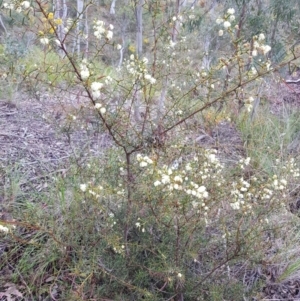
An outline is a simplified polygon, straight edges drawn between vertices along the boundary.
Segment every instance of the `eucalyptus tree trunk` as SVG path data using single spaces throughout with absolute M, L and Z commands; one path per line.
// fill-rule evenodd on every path
M 140 57 L 142 55 L 143 49 L 143 21 L 142 17 L 144 0 L 137 0 L 135 11 L 136 15 L 136 52 L 138 57 Z
M 4 31 L 7 36 L 7 30 L 2 19 L 2 15 L 0 13 L 0 24 Z
M 279 13 L 277 13 L 274 19 L 275 19 L 273 25 L 273 27 L 271 35 L 270 43 L 272 47 L 273 48 L 275 44 L 275 38 L 276 34 L 279 21 L 280 16 Z
M 138 58 L 141 58 L 143 50 L 143 21 L 142 17 L 144 0 L 137 0 L 135 8 L 136 22 L 136 53 Z M 141 105 L 141 94 L 139 91 L 140 87 L 139 83 L 136 83 L 135 87 L 134 108 L 134 116 L 135 120 L 137 123 L 141 123 L 143 121 L 141 117 L 140 109 Z
M 113 0 L 110 7 L 110 14 L 114 15 L 115 13 L 115 8 L 116 0 Z
M 172 42 L 176 42 L 178 33 L 179 33 L 180 20 L 178 18 L 180 14 L 181 8 L 183 4 L 186 1 L 182 0 L 176 0 L 175 14 L 176 20 L 175 19 L 172 31 Z
M 89 34 L 88 13 L 89 6 L 87 6 L 85 10 L 85 56 L 86 60 L 88 58 L 89 48 L 89 38 L 88 40 Z
M 209 35 L 207 35 L 204 39 L 204 47 L 205 55 L 202 60 L 202 67 L 207 70 L 211 69 L 210 68 L 210 65 L 213 58 L 211 57 L 213 56 L 209 56 L 211 43 L 212 39 L 213 38 Z
M 77 54 L 79 57 L 81 50 L 81 46 L 80 48 L 81 40 L 81 35 L 82 23 L 84 8 L 84 0 L 77 0 L 77 15 L 76 32 L 75 41 Z
M 120 55 L 118 66 L 119 69 L 122 65 L 124 57 L 124 52 L 125 38 L 125 34 L 122 30 L 122 43 L 120 51 L 119 49 Z
M 60 19 L 62 20 L 62 24 L 60 25 L 58 25 L 57 32 L 58 38 L 63 46 L 66 48 L 65 43 L 65 39 L 66 33 L 65 35 L 64 29 L 66 25 L 66 21 L 68 10 L 67 3 L 66 5 L 66 0 L 54 0 L 53 7 L 54 7 L 55 17 L 56 19 Z

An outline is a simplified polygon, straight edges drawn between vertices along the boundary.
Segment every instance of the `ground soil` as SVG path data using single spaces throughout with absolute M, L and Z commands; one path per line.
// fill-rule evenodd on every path
M 0 101 L 0 167 L 3 171 L 8 167 L 13 168 L 13 172 L 19 179 L 19 183 L 24 187 L 31 187 L 30 183 L 35 183 L 36 189 L 43 189 L 37 185 L 43 185 L 41 181 L 45 177 L 49 177 L 58 173 L 64 173 L 69 167 L 69 161 L 70 157 L 83 161 L 85 157 L 100 155 L 102 148 L 107 146 L 108 140 L 105 134 L 93 129 L 95 126 L 90 118 L 85 117 L 81 118 L 73 117 L 84 108 L 74 101 L 70 106 L 70 100 L 66 97 L 64 102 L 59 98 L 51 98 L 47 96 L 37 99 L 26 96 L 10 101 L 4 100 Z M 6 181 L 2 177 L 2 184 Z

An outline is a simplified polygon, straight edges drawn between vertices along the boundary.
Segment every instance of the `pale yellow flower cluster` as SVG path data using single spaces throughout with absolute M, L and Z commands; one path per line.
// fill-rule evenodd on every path
M 17 13 L 21 13 L 24 10 L 28 10 L 26 9 L 30 8 L 30 2 L 28 1 L 24 1 L 20 3 L 17 1 L 7 0 L 2 3 L 4 9 L 13 10 L 17 12 Z
M 96 21 L 95 21 L 93 26 L 94 32 L 94 36 L 98 39 L 100 40 L 104 35 L 107 40 L 111 40 L 113 37 L 113 31 L 114 27 L 111 23 L 108 27 L 107 29 L 105 26 L 105 22 L 100 20 Z
M 282 167 L 282 169 L 288 172 L 293 178 L 297 178 L 300 177 L 300 170 L 297 164 L 296 163 L 294 158 L 290 158 L 286 164 Z M 280 162 L 278 161 L 275 163 L 279 164 Z
M 255 213 L 255 208 L 264 204 L 273 204 L 280 207 L 284 206 L 283 202 L 288 192 L 289 180 L 295 178 L 299 178 L 300 174 L 299 169 L 296 165 L 295 161 L 291 159 L 282 167 L 277 169 L 283 171 L 283 176 L 275 175 L 267 179 L 263 178 L 260 179 L 253 175 L 246 179 L 243 175 L 246 167 L 250 165 L 250 157 L 240 159 L 237 165 L 237 168 L 241 176 L 229 181 L 224 172 L 224 166 L 220 163 L 216 150 L 205 150 L 201 156 L 195 156 L 185 162 L 182 158 L 170 166 L 165 165 L 161 166 L 146 155 L 137 154 L 137 160 L 139 164 L 145 171 L 144 178 L 152 178 L 154 189 L 164 193 L 170 198 L 176 197 L 176 202 L 178 207 L 188 208 L 186 206 L 202 215 L 205 219 L 209 217 L 208 213 L 221 199 L 231 206 L 231 210 L 240 211 L 246 215 Z M 228 187 L 228 191 L 224 190 L 224 186 Z
M 40 40 L 41 44 L 46 45 L 50 44 L 49 43 L 49 39 L 47 37 L 44 37 L 40 38 Z
M 138 60 L 133 54 L 131 54 L 130 59 L 127 63 L 126 68 L 127 70 L 134 78 L 133 82 L 136 82 L 136 80 L 141 80 L 146 84 L 150 83 L 149 84 L 153 85 L 156 83 L 156 79 L 150 74 L 151 73 L 147 70 L 148 60 L 145 56 L 142 60 Z
M 223 18 L 217 18 L 216 23 L 219 25 L 223 24 L 224 29 L 228 30 L 229 29 L 231 28 L 232 24 L 235 20 L 235 15 L 234 17 L 235 9 L 233 8 L 229 8 Z M 224 32 L 221 28 L 218 33 L 219 36 L 223 36 Z
M 90 183 L 84 183 L 79 185 L 79 188 L 82 192 L 87 193 L 92 196 L 98 199 L 100 197 L 100 193 L 102 192 L 104 188 L 101 185 L 95 186 Z
M 151 159 L 147 156 L 143 156 L 140 154 L 139 153 L 136 157 L 138 162 L 139 162 L 140 167 L 144 167 L 148 166 L 149 163 L 150 165 L 154 163 L 152 159 Z
M 161 167 L 157 167 L 149 157 L 138 154 L 137 157 L 140 167 L 147 167 L 150 175 L 155 175 L 156 179 L 153 183 L 154 187 L 158 187 L 163 191 L 171 193 L 171 194 L 176 192 L 183 193 L 183 195 L 179 202 L 183 201 L 185 199 L 184 195 L 189 196 L 191 207 L 200 212 L 203 212 L 204 217 L 209 209 L 208 202 L 205 201 L 209 199 L 209 193 L 207 187 L 213 183 L 217 186 L 221 186 L 223 182 L 221 173 L 223 169 L 223 167 L 216 155 L 216 150 L 206 150 L 202 158 L 195 156 L 192 161 L 188 162 L 184 165 L 174 164 L 170 167 L 164 165 Z M 199 163 L 201 167 L 199 171 Z
M 94 100 L 96 100 L 100 99 L 101 94 L 100 90 L 103 86 L 103 84 L 99 82 L 94 82 L 91 84 L 92 96 Z
M 254 98 L 251 96 L 245 100 L 244 103 L 245 107 L 248 112 L 252 112 L 251 111 L 253 107 Z
M 252 56 L 254 57 L 258 55 L 259 53 L 265 55 L 271 50 L 271 46 L 267 45 L 264 44 L 265 39 L 265 35 L 262 33 L 261 32 L 258 36 L 254 36 L 253 39 L 253 45 Z
M 8 233 L 9 232 L 9 228 L 6 227 L 0 224 L 0 232 Z
M 87 64 L 87 61 L 84 59 L 80 65 L 79 67 L 80 69 L 80 75 L 82 80 L 87 80 L 89 78 L 90 74 Z
M 268 179 L 257 179 L 255 175 L 246 180 L 242 177 L 241 177 L 238 182 L 232 182 L 231 199 L 230 205 L 235 210 L 242 210 L 245 214 L 252 213 L 252 207 L 261 204 L 264 202 L 270 202 L 276 206 L 282 207 L 286 205 L 283 200 L 286 198 L 288 190 L 288 179 L 296 179 L 300 176 L 298 168 L 293 158 L 287 161 L 282 167 L 279 161 L 276 164 L 275 168 L 280 167 L 277 169 L 283 171 L 283 175 L 281 176 L 275 174 Z M 245 159 L 241 159 L 238 166 L 243 170 L 250 162 L 250 157 Z
M 251 200 L 252 194 L 249 190 L 250 186 L 251 186 L 249 182 L 247 181 L 242 177 L 243 178 L 240 178 L 239 182 L 233 182 L 232 184 L 231 197 L 232 198 L 230 204 L 232 208 L 232 209 L 237 210 L 241 209 L 242 207 L 245 212 L 245 209 L 251 209 Z

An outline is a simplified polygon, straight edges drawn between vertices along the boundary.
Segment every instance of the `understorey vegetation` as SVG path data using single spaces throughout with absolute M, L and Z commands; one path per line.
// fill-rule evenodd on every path
M 35 0 L 29 1 L 5 0 L 0 3 L 1 42 L 0 47 L 1 142 L 0 181 L 0 300 L 147 300 L 151 301 L 238 300 L 292 300 L 300 297 L 299 248 L 300 168 L 299 164 L 300 136 L 298 73 L 299 49 L 295 41 L 300 25 L 296 17 L 300 12 L 298 1 L 189 1 L 106 0 L 98 1 Z

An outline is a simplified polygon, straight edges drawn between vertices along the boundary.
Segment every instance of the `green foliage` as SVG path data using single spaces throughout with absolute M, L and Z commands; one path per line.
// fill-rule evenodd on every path
M 254 35 L 256 35 L 264 31 L 268 28 L 268 21 L 263 13 L 257 14 L 254 13 L 247 16 L 247 33 L 246 33 L 248 38 Z
M 22 57 L 24 57 L 28 50 L 25 39 L 21 39 L 16 37 L 17 36 L 9 36 L 5 38 L 3 45 L 5 51 L 4 55 L 9 57 L 11 59 L 17 60 Z
M 41 90 L 43 90 L 47 87 L 51 87 L 65 84 L 72 85 L 73 81 L 73 74 L 71 70 L 71 66 L 69 62 L 65 59 L 61 58 L 55 51 L 45 52 L 41 49 L 39 47 L 33 46 L 27 54 L 27 55 L 20 59 L 18 63 L 18 67 L 22 70 L 23 81 L 22 83 L 26 88 L 30 92 L 35 92 Z M 30 91 L 32 87 L 36 91 Z
M 20 39 L 13 35 L 11 35 L 6 37 L 1 45 L 0 62 L 1 65 L 0 70 L 0 97 L 9 101 L 13 101 L 19 89 L 21 79 L 18 75 L 22 70 L 18 63 L 20 58 L 24 57 L 28 50 L 25 39 Z
M 128 190 L 124 176 L 120 176 L 119 170 L 125 164 L 117 158 L 122 154 L 109 150 L 102 158 L 103 163 L 99 165 L 97 159 L 86 163 L 86 167 L 74 168 L 64 179 L 58 178 L 43 203 L 43 211 L 40 203 L 32 203 L 21 210 L 16 206 L 13 213 L 16 219 L 22 221 L 13 234 L 22 242 L 22 249 L 13 249 L 19 245 L 12 245 L 8 251 L 4 265 L 14 258 L 16 269 L 22 276 L 22 280 L 29 284 L 31 294 L 40 294 L 48 288 L 50 283 L 58 285 L 62 291 L 62 299 L 72 295 L 71 286 L 76 283 L 80 296 L 91 296 L 95 283 L 102 283 L 97 289 L 98 297 L 131 299 L 166 300 L 177 294 L 184 294 L 186 300 L 194 300 L 198 296 L 207 296 L 202 300 L 218 300 L 234 296 L 238 301 L 241 293 L 246 294 L 240 281 L 227 276 L 227 271 L 233 268 L 240 262 L 239 257 L 252 261 L 252 253 L 257 257 L 259 252 L 263 252 L 264 228 L 263 218 L 270 215 L 262 210 L 266 205 L 263 199 L 253 205 L 253 212 L 245 215 L 231 210 L 224 206 L 229 195 L 217 186 L 219 182 L 228 181 L 222 185 L 229 187 L 232 181 L 239 181 L 240 173 L 235 170 L 235 175 L 224 179 L 222 173 L 217 172 L 217 161 L 205 152 L 198 152 L 196 161 L 183 163 L 190 168 L 173 169 L 170 178 L 180 184 L 180 173 L 193 168 L 186 175 L 200 184 L 198 175 L 203 173 L 205 167 L 216 171 L 217 177 L 209 176 L 207 185 L 204 177 L 201 184 L 207 186 L 211 196 L 206 202 L 208 207 L 196 209 L 191 206 L 195 198 L 185 194 L 179 190 L 174 194 L 160 186 L 155 187 L 152 182 L 162 175 L 159 171 L 160 161 L 155 165 L 141 168 L 139 162 L 145 162 L 139 158 L 132 166 L 140 180 L 134 184 L 129 207 L 126 198 Z M 254 191 L 262 191 L 262 187 L 268 187 L 265 179 L 260 183 L 252 183 Z M 274 194 L 273 210 L 279 210 L 281 205 Z M 246 203 L 243 210 L 248 211 Z M 219 273 L 212 273 L 217 268 Z M 124 241 L 124 230 L 127 236 Z M 228 283 L 224 285 L 224 277 Z M 60 279 L 65 279 L 63 285 Z
M 293 112 L 286 111 L 281 113 L 281 116 L 275 116 L 269 113 L 266 114 L 266 110 L 269 111 L 268 106 L 264 106 L 259 107 L 257 114 L 253 121 L 249 118 L 243 118 L 238 124 L 247 147 L 247 152 L 249 157 L 253 158 L 259 168 L 269 173 L 273 171 L 273 166 L 278 158 L 285 158 L 289 156 L 287 150 L 289 145 L 293 140 L 293 139 L 300 129 L 299 124 L 299 116 L 297 111 Z
M 266 260 L 276 262 L 276 258 L 270 256 L 279 236 L 285 241 L 285 226 L 291 229 L 290 193 L 300 175 L 297 163 L 286 150 L 299 128 L 299 118 L 296 114 L 280 117 L 268 113 L 265 105 L 251 121 L 250 114 L 254 99 L 262 96 L 258 85 L 265 86 L 261 78 L 295 59 L 290 57 L 280 66 L 272 66 L 269 56 L 270 47 L 264 33 L 278 46 L 272 54 L 281 56 L 276 60 L 281 61 L 287 47 L 270 32 L 277 30 L 278 23 L 268 24 L 254 9 L 245 16 L 241 15 L 247 3 L 243 1 L 235 1 L 239 16 L 231 9 L 221 13 L 216 24 L 213 16 L 208 21 L 200 8 L 195 14 L 199 17 L 189 18 L 190 10 L 172 4 L 147 2 L 144 6 L 145 30 L 149 35 L 149 51 L 139 58 L 132 52 L 117 69 L 113 64 L 121 47 L 116 46 L 118 39 L 126 46 L 126 29 L 131 40 L 135 33 L 131 30 L 136 3 L 131 2 L 117 13 L 119 29 L 117 40 L 112 40 L 113 27 L 106 21 L 100 20 L 89 24 L 92 33 L 80 42 L 86 46 L 84 53 L 72 53 L 84 26 L 76 29 L 76 21 L 59 20 L 47 7 L 35 1 L 37 21 L 31 26 L 35 30 L 38 44 L 23 52 L 17 52 L 13 44 L 3 47 L 8 56 L 7 66 L 18 84 L 43 94 L 46 89 L 62 102 L 70 95 L 78 101 L 65 108 L 68 115 L 62 117 L 65 126 L 57 119 L 58 127 L 63 128 L 72 148 L 72 134 L 80 130 L 79 135 L 85 130 L 105 134 L 110 143 L 98 152 L 82 148 L 77 156 L 78 145 L 62 176 L 55 172 L 44 178 L 46 190 L 18 198 L 6 209 L 12 218 L 1 220 L 0 234 L 6 245 L 0 268 L 9 266 L 12 272 L 3 276 L 26 286 L 26 296 L 34 299 L 50 297 L 59 300 L 174 300 L 178 301 L 211 300 L 242 300 L 250 297 L 258 285 L 245 283 L 243 275 L 237 273 L 244 267 L 244 274 Z M 243 138 L 239 159 L 230 160 L 215 136 L 217 129 L 229 123 L 229 115 L 236 117 L 231 119 L 231 130 L 236 124 Z M 292 11 L 274 6 L 281 23 Z M 203 45 L 195 42 L 196 28 L 200 30 Z M 236 27 L 239 17 L 247 18 L 241 28 Z M 288 276 L 299 267 L 295 264 L 282 277 Z M 231 146 L 230 135 L 224 134 L 227 146 Z M 15 177 L 10 194 L 20 181 Z M 277 216 L 282 217 L 282 227 L 278 227 Z M 207 137 L 208 142 L 200 142 Z M 18 60 L 12 63 L 12 57 Z

